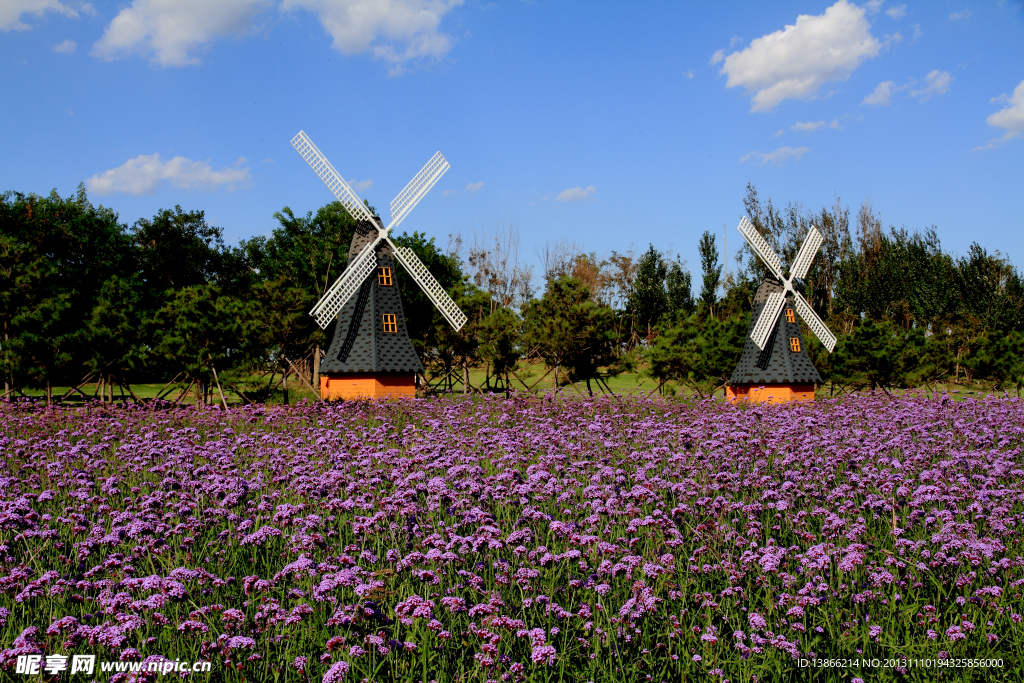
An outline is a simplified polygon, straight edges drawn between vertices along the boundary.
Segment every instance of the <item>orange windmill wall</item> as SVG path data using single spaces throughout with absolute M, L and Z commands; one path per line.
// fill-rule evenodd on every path
M 411 374 L 345 374 L 343 375 L 321 375 L 320 380 L 321 395 L 325 400 L 386 398 L 415 397 L 415 376 Z
M 730 385 L 726 387 L 727 399 L 731 401 L 746 400 L 757 403 L 783 403 L 795 401 L 814 401 L 815 392 L 813 384 L 802 384 L 798 385 Z

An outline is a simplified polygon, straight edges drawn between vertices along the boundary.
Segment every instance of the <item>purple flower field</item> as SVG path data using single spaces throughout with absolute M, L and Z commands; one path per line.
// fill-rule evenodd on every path
M 222 410 L 103 407 L 46 410 L 15 402 L 0 405 L 0 634 L 0 678 L 30 680 L 14 673 L 18 655 L 95 654 L 100 660 L 210 660 L 213 671 L 188 680 L 263 681 L 529 681 L 1022 680 L 1024 561 L 1022 546 L 1024 400 L 893 397 L 879 395 L 783 406 L 740 407 L 714 402 L 602 398 L 560 401 L 529 396 Z M 164 675 L 119 673 L 112 680 L 159 680 Z M 106 680 L 111 676 L 64 673 L 58 680 Z M 876 667 L 823 662 L 879 659 Z

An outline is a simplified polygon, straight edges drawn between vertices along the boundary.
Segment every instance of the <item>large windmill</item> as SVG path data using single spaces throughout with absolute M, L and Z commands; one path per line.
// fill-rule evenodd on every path
M 805 299 L 793 286 L 794 281 L 805 277 L 817 252 L 824 240 L 819 231 L 812 225 L 791 267 L 789 279 L 784 277 L 781 260 L 745 216 L 737 227 L 750 247 L 771 272 L 762 282 L 755 295 L 748 334 L 739 363 L 729 380 L 726 390 L 728 399 L 747 399 L 757 402 L 809 401 L 814 399 L 814 387 L 822 381 L 807 353 L 797 316 L 805 322 L 812 332 L 831 353 L 837 340 Z
M 415 395 L 415 374 L 423 371 L 423 367 L 408 338 L 401 298 L 394 274 L 395 262 L 400 263 L 456 331 L 461 329 L 467 318 L 410 248 L 396 246 L 388 236 L 449 168 L 448 162 L 438 151 L 390 204 L 392 221 L 386 228 L 380 218 L 375 218 L 304 132 L 300 131 L 290 142 L 358 223 L 349 250 L 347 267 L 310 312 L 322 329 L 333 327 L 332 339 L 321 367 L 320 393 L 324 399 Z

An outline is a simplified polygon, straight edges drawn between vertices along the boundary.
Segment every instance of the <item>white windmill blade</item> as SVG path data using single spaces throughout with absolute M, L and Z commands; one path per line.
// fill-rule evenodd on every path
M 751 333 L 751 338 L 758 347 L 763 350 L 767 346 L 768 337 L 774 329 L 776 321 L 785 303 L 785 294 L 781 292 L 773 292 L 769 296 L 757 320 Z
M 395 256 L 455 330 L 459 331 L 468 319 L 428 270 L 412 250 L 406 247 L 396 247 L 392 244 Z
M 823 237 L 817 229 L 812 225 L 809 230 L 804 242 L 799 251 L 790 271 L 790 275 L 791 279 L 803 279 L 809 270 L 815 256 L 818 250 L 824 241 Z
M 794 292 L 794 306 L 799 316 L 828 350 L 831 354 L 835 346 L 836 342 L 836 338 L 831 332 L 806 301 L 798 292 Z
M 365 220 L 376 226 L 373 216 L 363 203 L 303 131 L 300 131 L 291 141 L 292 145 L 342 204 L 352 217 L 357 221 Z
M 783 276 L 781 262 L 766 240 L 761 236 L 747 218 L 743 217 L 740 222 L 738 229 L 745 238 L 750 246 L 778 279 L 783 280 Z
M 392 222 L 388 229 L 397 227 L 405 217 L 449 168 L 449 164 L 439 151 L 438 151 L 396 197 L 390 204 Z
M 340 310 L 359 288 L 377 265 L 375 248 L 384 237 L 379 237 L 374 241 L 370 243 L 362 250 L 309 313 L 324 330 L 338 314 Z

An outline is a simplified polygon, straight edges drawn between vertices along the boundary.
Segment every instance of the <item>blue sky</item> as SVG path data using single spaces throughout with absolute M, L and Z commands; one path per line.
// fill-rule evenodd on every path
M 680 255 L 698 272 L 696 243 L 703 230 L 728 231 L 729 251 L 734 252 L 745 184 L 752 182 L 764 198 L 819 208 L 840 196 L 853 212 L 868 198 L 885 223 L 917 229 L 935 225 L 946 249 L 962 255 L 973 240 L 1024 265 L 1024 223 L 1020 212 L 1024 170 L 1024 6 L 1021 2 L 756 2 L 734 3 L 486 2 L 447 0 L 135 0 L 129 4 L 59 0 L 0 0 L 0 190 L 69 195 L 84 181 L 94 202 L 113 207 L 128 224 L 164 208 L 203 209 L 231 243 L 273 229 L 273 213 L 286 205 L 304 214 L 333 198 L 288 142 L 302 128 L 358 192 L 381 211 L 437 149 L 452 167 L 401 226 L 435 236 L 443 246 L 457 232 L 467 241 L 502 224 L 519 226 L 523 259 L 534 263 L 543 244 L 565 238 L 601 255 L 654 245 Z

